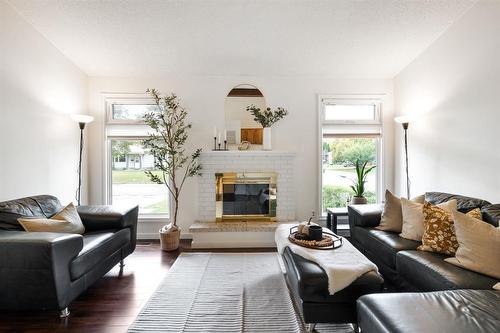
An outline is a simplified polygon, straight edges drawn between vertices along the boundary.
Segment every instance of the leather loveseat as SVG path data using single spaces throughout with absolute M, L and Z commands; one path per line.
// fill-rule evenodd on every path
M 25 232 L 17 221 L 18 217 L 50 217 L 63 208 L 56 197 L 48 195 L 41 195 L 9 201 L 0 202 L 0 309 L 9 310 L 35 310 L 56 309 L 61 311 L 61 317 L 69 314 L 68 305 L 84 291 L 117 264 L 123 265 L 123 259 L 134 251 L 136 242 L 138 207 L 120 210 L 111 206 L 78 206 L 77 210 L 85 227 L 84 235 L 41 232 Z
M 444 261 L 444 255 L 416 250 L 420 242 L 409 240 L 399 237 L 398 233 L 383 231 L 374 229 L 380 222 L 383 205 L 353 205 L 348 207 L 351 238 L 351 242 L 372 261 L 377 265 L 386 282 L 391 282 L 399 291 L 432 291 L 462 289 L 491 289 L 498 281 L 491 277 L 461 268 Z M 500 204 L 493 205 L 485 200 L 438 192 L 427 192 L 424 200 L 434 204 L 441 203 L 456 198 L 459 211 L 466 212 L 475 208 L 481 208 L 482 218 L 486 222 L 498 227 L 500 216 Z

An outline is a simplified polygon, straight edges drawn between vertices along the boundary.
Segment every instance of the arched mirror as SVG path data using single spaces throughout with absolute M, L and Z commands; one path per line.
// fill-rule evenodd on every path
M 225 114 L 227 137 L 228 144 L 239 144 L 244 141 L 248 141 L 252 144 L 262 144 L 263 138 L 263 129 L 261 125 L 254 121 L 254 117 L 246 108 L 251 105 L 254 105 L 262 110 L 266 108 L 265 98 L 259 89 L 252 85 L 246 84 L 242 84 L 233 88 L 228 94 L 225 100 Z

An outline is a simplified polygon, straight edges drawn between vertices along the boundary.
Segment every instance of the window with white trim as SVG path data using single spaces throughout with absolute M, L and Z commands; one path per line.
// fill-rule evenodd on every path
M 381 120 L 382 106 L 381 99 L 368 96 L 345 97 L 325 96 L 319 96 L 319 121 L 320 135 L 319 139 L 320 179 L 320 211 L 326 215 L 326 208 L 334 208 L 345 207 L 350 201 L 354 193 L 350 187 L 356 179 L 355 165 L 356 161 L 367 162 L 367 166 L 377 166 L 367 175 L 365 187 L 365 196 L 369 203 L 379 202 L 382 181 L 381 180 L 383 167 L 382 163 L 382 124 Z
M 151 171 L 155 174 L 154 165 L 154 157 L 149 150 L 143 147 L 142 140 L 146 138 L 150 128 L 141 120 L 144 114 L 158 108 L 148 96 L 137 95 L 108 97 L 105 104 L 106 112 L 106 124 L 105 128 L 106 144 L 105 172 L 106 176 L 106 184 L 105 191 L 106 203 L 126 207 L 139 205 L 139 214 L 141 218 L 169 217 L 170 209 L 170 200 L 167 189 L 164 185 L 151 182 L 145 171 Z

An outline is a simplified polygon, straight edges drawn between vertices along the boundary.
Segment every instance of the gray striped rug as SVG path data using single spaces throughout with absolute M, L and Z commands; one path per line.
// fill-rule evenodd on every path
M 303 331 L 302 325 L 296 315 L 275 253 L 182 253 L 176 261 L 159 287 L 143 308 L 134 322 L 129 328 L 128 332 L 263 332 L 275 332 L 298 333 Z M 321 332 L 347 332 L 345 325 L 338 330 L 333 327 L 317 328 Z

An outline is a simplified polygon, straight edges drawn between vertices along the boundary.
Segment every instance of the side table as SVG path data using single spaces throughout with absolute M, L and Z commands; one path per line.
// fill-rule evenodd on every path
M 347 207 L 341 207 L 339 208 L 328 208 L 326 209 L 327 213 L 327 221 L 326 219 L 327 224 L 327 228 L 331 230 L 336 234 L 337 234 L 337 230 L 338 218 L 340 216 L 348 216 L 348 211 Z

